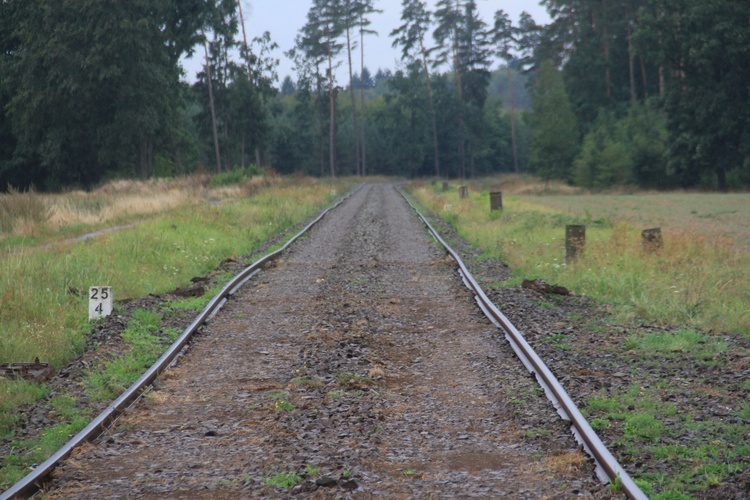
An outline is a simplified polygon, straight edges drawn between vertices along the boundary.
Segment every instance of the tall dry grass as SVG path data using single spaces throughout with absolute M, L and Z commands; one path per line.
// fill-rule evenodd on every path
M 214 203 L 251 195 L 261 189 L 282 185 L 287 180 L 277 176 L 258 176 L 245 179 L 235 184 L 210 188 L 209 177 L 203 173 L 174 179 L 154 179 L 146 181 L 118 180 L 106 184 L 92 191 L 73 191 L 61 194 L 44 194 L 31 190 L 23 192 L 11 189 L 9 193 L 0 195 L 0 241 L 7 240 L 12 237 L 56 237 L 58 232 L 66 229 L 73 234 L 84 231 L 87 227 L 94 228 L 121 223 L 125 221 L 161 213 L 181 207 L 203 202 Z
M 7 194 L 0 195 L 0 233 L 13 233 L 14 231 L 27 232 L 40 225 L 46 224 L 51 218 L 54 212 L 44 195 L 37 193 L 33 187 L 26 192 L 22 192 L 10 186 Z

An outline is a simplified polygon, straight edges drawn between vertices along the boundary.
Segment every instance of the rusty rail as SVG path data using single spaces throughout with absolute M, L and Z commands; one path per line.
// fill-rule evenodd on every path
M 41 489 L 45 479 L 58 463 L 70 455 L 73 449 L 83 443 L 95 439 L 131 404 L 152 384 L 156 377 L 172 364 L 196 331 L 201 326 L 217 313 L 227 300 L 266 263 L 280 254 L 318 222 L 329 212 L 340 205 L 353 194 L 360 189 L 361 185 L 340 199 L 337 203 L 323 211 L 320 215 L 286 242 L 281 248 L 264 256 L 243 270 L 228 282 L 161 357 L 133 384 L 90 423 L 59 450 L 9 489 L 0 495 L 0 500 L 29 497 Z
M 514 351 L 526 368 L 534 375 L 548 398 L 555 406 L 561 418 L 571 423 L 571 431 L 577 441 L 595 461 L 597 476 L 605 483 L 616 483 L 631 498 L 639 500 L 648 498 L 634 482 L 602 442 L 555 376 L 512 323 L 505 317 L 486 295 L 469 271 L 459 256 L 443 239 L 407 196 L 399 189 L 400 193 L 427 227 L 431 235 L 445 248 L 448 253 L 458 264 L 460 273 L 465 284 L 475 295 L 475 299 L 486 316 L 497 326 L 504 331 L 506 337 Z

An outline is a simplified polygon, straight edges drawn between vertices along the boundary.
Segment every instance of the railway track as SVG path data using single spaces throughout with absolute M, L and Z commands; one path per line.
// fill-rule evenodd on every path
M 602 496 L 601 480 L 617 480 L 629 496 L 642 499 L 643 495 L 597 439 L 545 365 L 530 350 L 513 326 L 489 303 L 458 258 L 463 280 L 473 291 L 469 296 L 456 278 L 455 265 L 431 240 L 407 204 L 389 185 L 367 185 L 311 229 L 308 236 L 280 257 L 270 255 L 240 273 L 209 305 L 158 364 L 80 435 L 80 441 L 96 440 L 74 449 L 72 443 L 1 497 L 27 495 L 52 471 L 44 490 L 51 497 L 90 496 L 276 496 L 288 491 L 326 496 L 353 493 L 411 496 L 466 495 L 537 497 L 565 497 L 589 491 Z M 125 412 L 124 408 L 170 363 L 192 335 L 192 344 L 182 360 L 157 380 L 155 391 Z M 576 435 L 597 461 L 588 461 L 556 411 L 571 422 Z M 475 308 L 474 296 L 486 314 L 506 332 L 508 344 Z M 525 370 L 533 370 L 556 406 L 549 404 Z M 275 257 L 275 267 L 256 275 L 257 269 Z M 199 330 L 205 319 L 213 315 L 220 303 L 225 307 Z M 114 427 L 106 426 L 124 411 Z

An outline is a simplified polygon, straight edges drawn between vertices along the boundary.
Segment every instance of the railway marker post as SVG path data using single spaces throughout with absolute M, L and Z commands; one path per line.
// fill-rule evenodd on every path
M 460 186 L 459 191 L 461 200 L 462 199 L 468 198 L 468 187 L 466 186 Z
M 490 192 L 490 205 L 491 211 L 496 210 L 502 210 L 502 193 L 498 191 L 499 192 Z
M 109 316 L 112 312 L 113 306 L 113 296 L 111 286 L 91 286 L 89 292 L 89 321 Z
M 565 251 L 566 251 L 565 259 L 566 265 L 571 263 L 576 260 L 579 255 L 582 254 L 585 247 L 585 225 L 566 225 Z
M 663 240 L 660 226 L 656 228 L 646 229 L 642 231 L 642 242 L 643 250 L 647 252 L 654 252 L 660 250 L 663 246 Z

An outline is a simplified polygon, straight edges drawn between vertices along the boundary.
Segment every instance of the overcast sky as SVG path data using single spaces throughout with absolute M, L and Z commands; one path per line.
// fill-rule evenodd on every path
M 271 39 L 280 46 L 274 56 L 280 60 L 278 71 L 280 82 L 288 74 L 296 81 L 291 61 L 284 56 L 283 52 L 293 47 L 295 38 L 305 22 L 312 0 L 242 0 L 246 28 L 249 39 L 269 30 Z M 402 0 L 374 0 L 375 7 L 384 11 L 371 16 L 371 28 L 378 32 L 379 36 L 371 35 L 365 37 L 365 65 L 373 76 L 379 68 L 395 70 L 399 66 L 400 48 L 391 48 L 392 39 L 388 36 L 391 31 L 401 25 L 401 8 Z M 545 9 L 533 0 L 476 0 L 480 16 L 488 26 L 492 26 L 495 12 L 501 9 L 508 13 L 515 26 L 522 11 L 529 12 L 538 24 L 547 24 L 550 19 Z M 189 80 L 193 82 L 195 74 L 203 63 L 203 50 L 196 50 L 195 56 L 183 62 Z M 343 64 L 337 73 L 340 84 L 347 84 L 347 70 Z M 437 0 L 427 0 L 428 9 L 433 11 Z M 359 57 L 353 60 L 354 67 L 359 69 Z

